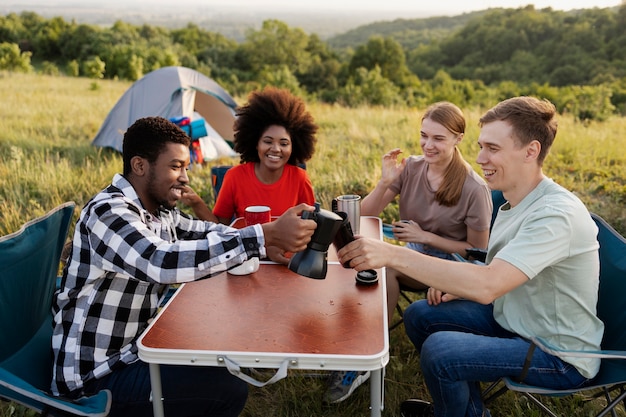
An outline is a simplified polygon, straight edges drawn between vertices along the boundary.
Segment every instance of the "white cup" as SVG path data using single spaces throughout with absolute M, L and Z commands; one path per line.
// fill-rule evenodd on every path
M 254 257 L 245 261 L 241 264 L 229 270 L 228 269 L 228 273 L 234 275 L 246 275 L 251 274 L 258 271 L 260 263 L 258 257 Z

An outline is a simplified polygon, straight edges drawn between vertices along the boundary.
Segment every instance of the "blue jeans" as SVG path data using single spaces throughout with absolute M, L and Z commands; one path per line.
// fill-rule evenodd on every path
M 502 328 L 493 318 L 493 307 L 466 300 L 455 300 L 435 306 L 428 305 L 427 300 L 419 300 L 408 307 L 404 314 L 404 322 L 407 335 L 420 353 L 420 362 L 424 379 L 432 398 L 436 416 L 457 417 L 491 415 L 482 403 L 480 382 L 496 381 L 501 377 L 517 378 L 521 375 L 530 342 L 517 335 Z M 533 354 L 531 364 L 524 382 L 549 388 L 570 388 L 582 386 L 588 381 L 573 366 L 536 348 Z
M 190 417 L 210 416 L 215 417 L 237 417 L 243 409 L 247 400 L 248 388 L 244 381 L 230 374 L 226 368 L 215 367 L 160 365 L 165 416 Z M 98 391 L 102 389 L 112 390 L 112 405 L 109 417 L 125 416 L 130 417 L 153 417 L 153 411 L 148 363 L 137 361 L 98 380 L 89 381 L 85 391 Z
M 453 256 L 451 254 L 433 247 L 419 243 L 411 242 L 406 243 L 406 247 L 424 254 L 443 259 L 454 260 Z

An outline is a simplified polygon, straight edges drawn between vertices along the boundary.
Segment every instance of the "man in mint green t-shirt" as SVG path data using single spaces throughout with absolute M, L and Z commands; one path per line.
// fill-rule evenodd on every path
M 402 406 L 403 416 L 490 416 L 482 402 L 479 381 L 494 381 L 501 377 L 523 378 L 524 382 L 555 389 L 565 389 L 583 385 L 598 373 L 600 362 L 595 358 L 558 357 L 538 349 L 531 350 L 533 337 L 561 349 L 599 350 L 604 328 L 596 313 L 599 278 L 597 228 L 582 202 L 573 194 L 544 176 L 542 166 L 557 133 L 556 110 L 550 102 L 530 97 L 516 97 L 501 102 L 485 113 L 480 120 L 479 153 L 477 160 L 491 189 L 501 190 L 507 202 L 500 207 L 490 236 L 486 265 L 445 261 L 372 239 L 360 238 L 338 252 L 341 263 L 347 261 L 357 270 L 391 267 L 429 286 L 427 299 L 413 303 L 404 314 L 405 327 L 409 337 L 420 352 L 422 372 L 433 401 L 408 400 Z M 524 363 L 528 352 L 533 352 L 530 366 L 524 370 Z

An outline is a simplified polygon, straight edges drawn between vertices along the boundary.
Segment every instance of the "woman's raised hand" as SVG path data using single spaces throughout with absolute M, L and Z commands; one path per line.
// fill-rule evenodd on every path
M 399 177 L 404 168 L 406 164 L 406 160 L 404 158 L 398 162 L 398 157 L 402 152 L 402 150 L 398 148 L 395 148 L 383 155 L 382 162 L 382 174 L 381 181 L 387 185 L 391 184 L 395 179 Z

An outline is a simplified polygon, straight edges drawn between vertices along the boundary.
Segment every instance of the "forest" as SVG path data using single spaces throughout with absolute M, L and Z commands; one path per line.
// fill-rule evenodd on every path
M 244 96 L 250 91 L 269 84 L 287 88 L 309 99 L 351 107 L 368 105 L 420 107 L 435 101 L 448 100 L 462 106 L 488 106 L 501 99 L 515 95 L 533 95 L 550 99 L 561 113 L 569 113 L 580 121 L 603 120 L 614 114 L 626 115 L 626 7 L 582 9 L 570 12 L 536 8 L 530 5 L 522 8 L 497 8 L 457 17 L 398 20 L 367 25 L 326 40 L 278 20 L 265 20 L 260 29 L 248 29 L 244 40 L 239 42 L 190 22 L 182 28 L 167 28 L 145 24 L 133 25 L 120 20 L 106 27 L 65 20 L 61 17 L 45 18 L 34 12 L 11 13 L 0 17 L 0 70 L 135 81 L 150 71 L 169 65 L 180 65 L 196 69 L 214 79 L 235 96 Z

